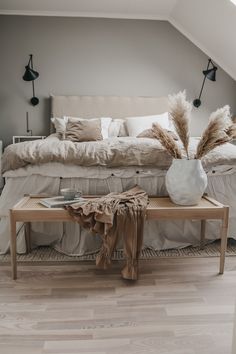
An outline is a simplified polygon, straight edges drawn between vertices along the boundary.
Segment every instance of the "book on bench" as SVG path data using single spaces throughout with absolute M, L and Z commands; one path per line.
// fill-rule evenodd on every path
M 58 208 L 62 207 L 66 205 L 68 205 L 79 202 L 84 202 L 87 200 L 81 197 L 76 198 L 69 200 L 65 200 L 63 196 L 57 196 L 53 197 L 40 199 L 39 203 L 49 208 Z

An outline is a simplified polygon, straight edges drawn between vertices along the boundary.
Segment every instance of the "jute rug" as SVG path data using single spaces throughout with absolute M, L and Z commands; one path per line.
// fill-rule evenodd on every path
M 152 259 L 160 257 L 162 258 L 169 257 L 218 257 L 220 254 L 220 241 L 216 241 L 212 243 L 205 246 L 204 250 L 202 250 L 198 247 L 192 247 L 192 246 L 181 249 L 173 249 L 160 251 L 156 251 L 151 249 L 147 249 L 143 250 L 141 255 L 141 259 Z M 54 262 L 87 261 L 92 261 L 96 259 L 96 254 L 94 254 L 83 256 L 70 256 L 60 253 L 54 249 L 47 247 L 39 247 L 33 250 L 28 254 L 17 255 L 17 260 L 20 262 L 47 262 L 47 261 L 51 262 L 56 261 Z M 226 256 L 236 256 L 236 240 L 230 239 L 227 246 Z M 113 260 L 120 260 L 124 259 L 122 251 L 115 251 L 113 255 Z M 4 255 L 0 255 L 0 262 L 10 262 L 10 257 L 9 253 Z

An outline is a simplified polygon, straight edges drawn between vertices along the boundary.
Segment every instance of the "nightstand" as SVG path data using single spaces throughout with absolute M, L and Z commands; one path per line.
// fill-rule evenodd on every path
M 25 141 L 31 141 L 40 139 L 44 139 L 47 137 L 45 136 L 35 136 L 28 135 L 24 136 L 13 136 L 13 144 Z

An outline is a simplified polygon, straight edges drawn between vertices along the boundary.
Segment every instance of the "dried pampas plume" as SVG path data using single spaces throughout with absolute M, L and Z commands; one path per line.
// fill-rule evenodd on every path
M 236 129 L 234 123 L 233 125 L 230 116 L 230 110 L 229 106 L 225 106 L 219 109 L 211 114 L 209 121 L 209 123 L 207 127 L 203 133 L 201 138 L 197 147 L 197 151 L 195 157 L 196 159 L 200 159 L 206 155 L 209 152 L 215 148 L 230 141 L 234 138 Z
M 152 126 L 153 133 L 156 138 L 159 139 L 159 140 L 162 145 L 173 158 L 177 159 L 181 159 L 182 157 L 181 151 L 173 138 L 170 134 L 157 123 L 154 123 Z
M 200 159 L 202 158 L 213 149 L 230 141 L 236 137 L 236 124 L 233 124 L 230 114 L 230 110 L 229 106 L 224 106 L 211 114 L 207 128 L 204 131 L 197 147 L 195 159 Z M 189 148 L 189 127 L 192 104 L 187 101 L 185 91 L 183 91 L 175 95 L 169 96 L 170 115 L 176 131 L 182 143 L 188 159 L 189 159 L 188 146 Z M 176 143 L 170 134 L 157 123 L 155 123 L 152 128 L 154 136 L 159 139 L 162 145 L 172 157 L 178 159 L 182 158 L 181 150 Z
M 225 132 L 231 140 L 234 139 L 236 139 L 236 123 L 231 125 L 225 130 Z
M 187 158 L 189 159 L 188 147 L 189 145 L 189 129 L 190 117 L 192 109 L 192 104 L 187 101 L 186 99 L 186 95 L 185 91 L 183 91 L 175 95 L 171 95 L 168 97 L 169 101 L 170 115 L 176 131 L 183 145 L 186 152 Z

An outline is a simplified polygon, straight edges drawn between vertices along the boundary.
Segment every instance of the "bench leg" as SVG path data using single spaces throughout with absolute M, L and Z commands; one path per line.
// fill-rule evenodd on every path
M 11 230 L 10 237 L 10 244 L 11 260 L 12 274 L 12 278 L 14 281 L 17 277 L 17 273 L 16 254 L 16 222 L 14 217 L 12 213 L 12 211 L 10 211 L 10 226 Z
M 31 250 L 31 237 L 30 232 L 31 224 L 30 222 L 26 222 L 25 225 L 25 233 L 26 249 L 26 250 L 27 255 Z
M 229 211 L 229 207 L 225 207 L 224 210 L 224 217 L 222 221 L 221 232 L 221 241 L 220 260 L 220 267 L 219 274 L 224 274 L 225 254 L 227 246 L 227 239 L 228 225 Z
M 206 224 L 206 220 L 201 220 L 201 233 L 200 244 L 200 248 L 201 250 L 204 249 L 205 243 L 205 236 Z

